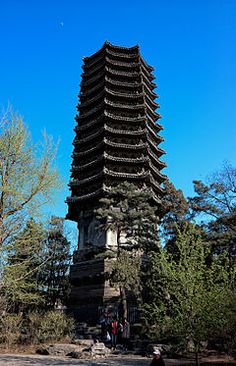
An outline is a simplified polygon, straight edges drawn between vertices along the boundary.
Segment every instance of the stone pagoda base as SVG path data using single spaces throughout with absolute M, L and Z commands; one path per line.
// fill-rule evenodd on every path
M 80 322 L 85 322 L 91 325 L 97 324 L 103 308 L 107 306 L 112 308 L 117 309 L 119 300 L 119 291 L 113 287 L 111 287 L 108 277 L 113 261 L 112 259 L 95 259 L 91 260 L 83 260 L 70 266 L 70 277 L 71 287 L 70 302 L 68 308 L 69 312 L 73 314 L 76 319 Z

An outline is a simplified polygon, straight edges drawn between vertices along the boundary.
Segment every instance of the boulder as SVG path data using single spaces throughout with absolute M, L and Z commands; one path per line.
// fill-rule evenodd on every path
M 81 352 L 84 347 L 73 344 L 54 344 L 44 347 L 39 348 L 41 349 L 36 350 L 36 354 L 37 353 L 45 355 L 60 356 L 65 356 L 70 354 L 73 352 Z
M 94 343 L 95 342 L 91 339 L 83 339 L 77 338 L 73 340 L 73 343 L 76 345 L 78 345 L 86 347 L 91 347 Z
M 110 349 L 106 347 L 104 343 L 100 342 L 97 343 L 96 343 L 92 346 L 91 347 L 91 351 L 92 357 L 105 357 L 111 353 Z

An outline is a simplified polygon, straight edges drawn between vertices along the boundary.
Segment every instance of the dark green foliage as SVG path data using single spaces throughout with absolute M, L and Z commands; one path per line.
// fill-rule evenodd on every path
M 3 283 L 8 284 L 1 287 L 1 295 L 5 300 L 5 309 L 17 312 L 32 308 L 39 304 L 46 309 L 53 308 L 57 305 L 65 304 L 68 297 L 69 289 L 68 270 L 70 262 L 70 244 L 64 235 L 63 230 L 63 223 L 64 219 L 56 217 L 52 217 L 48 230 L 40 223 L 36 223 L 33 219 L 29 220 L 19 237 L 15 237 L 11 244 L 8 245 L 7 258 L 4 268 L 2 279 Z
M 141 283 L 142 273 L 141 265 L 143 256 L 147 256 L 150 251 L 157 250 L 159 243 L 157 233 L 159 218 L 157 215 L 157 208 L 154 204 L 152 194 L 148 189 L 140 189 L 136 186 L 128 182 L 124 182 L 118 186 L 113 188 L 106 197 L 100 201 L 101 206 L 96 212 L 97 216 L 100 221 L 104 229 L 116 232 L 117 236 L 117 248 L 115 252 L 116 259 L 111 276 L 111 282 L 120 288 L 120 294 L 125 312 L 127 311 L 126 297 L 126 293 L 132 290 L 135 294 L 137 299 L 140 297 L 142 285 Z
M 158 246 L 157 233 L 157 226 L 159 222 L 159 218 L 157 214 L 157 207 L 153 203 L 152 193 L 146 188 L 139 189 L 133 184 L 128 182 L 124 182 L 110 191 L 106 198 L 100 200 L 101 206 L 96 212 L 97 216 L 100 221 L 102 226 L 113 231 L 117 231 L 117 243 L 119 248 L 124 246 L 130 249 L 136 248 L 146 252 L 153 250 Z M 125 232 L 125 244 L 122 244 L 121 237 Z
M 41 284 L 43 295 L 44 293 L 45 303 L 46 307 L 53 308 L 57 305 L 65 304 L 68 298 L 70 285 L 69 287 L 68 271 L 71 257 L 70 254 L 70 242 L 66 238 L 64 234 L 64 220 L 65 219 L 53 216 L 46 234 L 44 246 L 44 251 L 45 263 L 42 267 L 39 274 L 38 279 Z

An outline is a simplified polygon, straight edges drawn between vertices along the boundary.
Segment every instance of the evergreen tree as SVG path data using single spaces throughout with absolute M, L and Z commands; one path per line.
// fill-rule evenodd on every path
M 111 282 L 120 287 L 120 294 L 124 310 L 124 316 L 126 316 L 127 310 L 126 293 L 131 290 L 136 293 L 136 296 L 140 295 L 141 283 L 141 258 L 147 256 L 150 251 L 157 250 L 159 243 L 157 233 L 159 218 L 157 215 L 157 208 L 153 203 L 152 193 L 146 188 L 140 189 L 132 183 L 126 182 L 112 188 L 107 197 L 100 200 L 101 206 L 96 212 L 102 226 L 106 230 L 110 230 L 117 233 L 117 247 L 115 252 L 116 260 L 113 267 L 111 278 Z
M 71 256 L 70 255 L 70 243 L 67 239 L 64 234 L 64 219 L 59 217 L 53 216 L 51 219 L 49 227 L 46 235 L 44 251 L 45 259 L 46 259 L 45 264 L 41 269 L 39 277 L 39 280 L 43 289 L 44 294 L 45 298 L 46 306 L 53 309 L 56 305 L 65 304 L 67 300 L 69 292 L 69 286 L 68 271 L 70 263 Z

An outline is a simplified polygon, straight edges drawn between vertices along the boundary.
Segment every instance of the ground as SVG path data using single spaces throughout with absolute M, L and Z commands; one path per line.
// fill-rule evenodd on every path
M 148 366 L 151 360 L 145 357 L 135 356 L 112 356 L 106 359 L 92 360 L 85 360 L 73 359 L 66 357 L 57 357 L 36 355 L 16 354 L 0 354 L 0 366 L 76 366 L 141 366 Z M 193 360 L 179 360 L 169 359 L 165 361 L 167 366 L 178 365 L 193 365 Z M 236 365 L 236 362 L 231 361 L 228 363 L 226 358 L 218 358 L 216 359 L 209 359 L 206 361 L 210 361 L 212 366 L 217 365 Z

